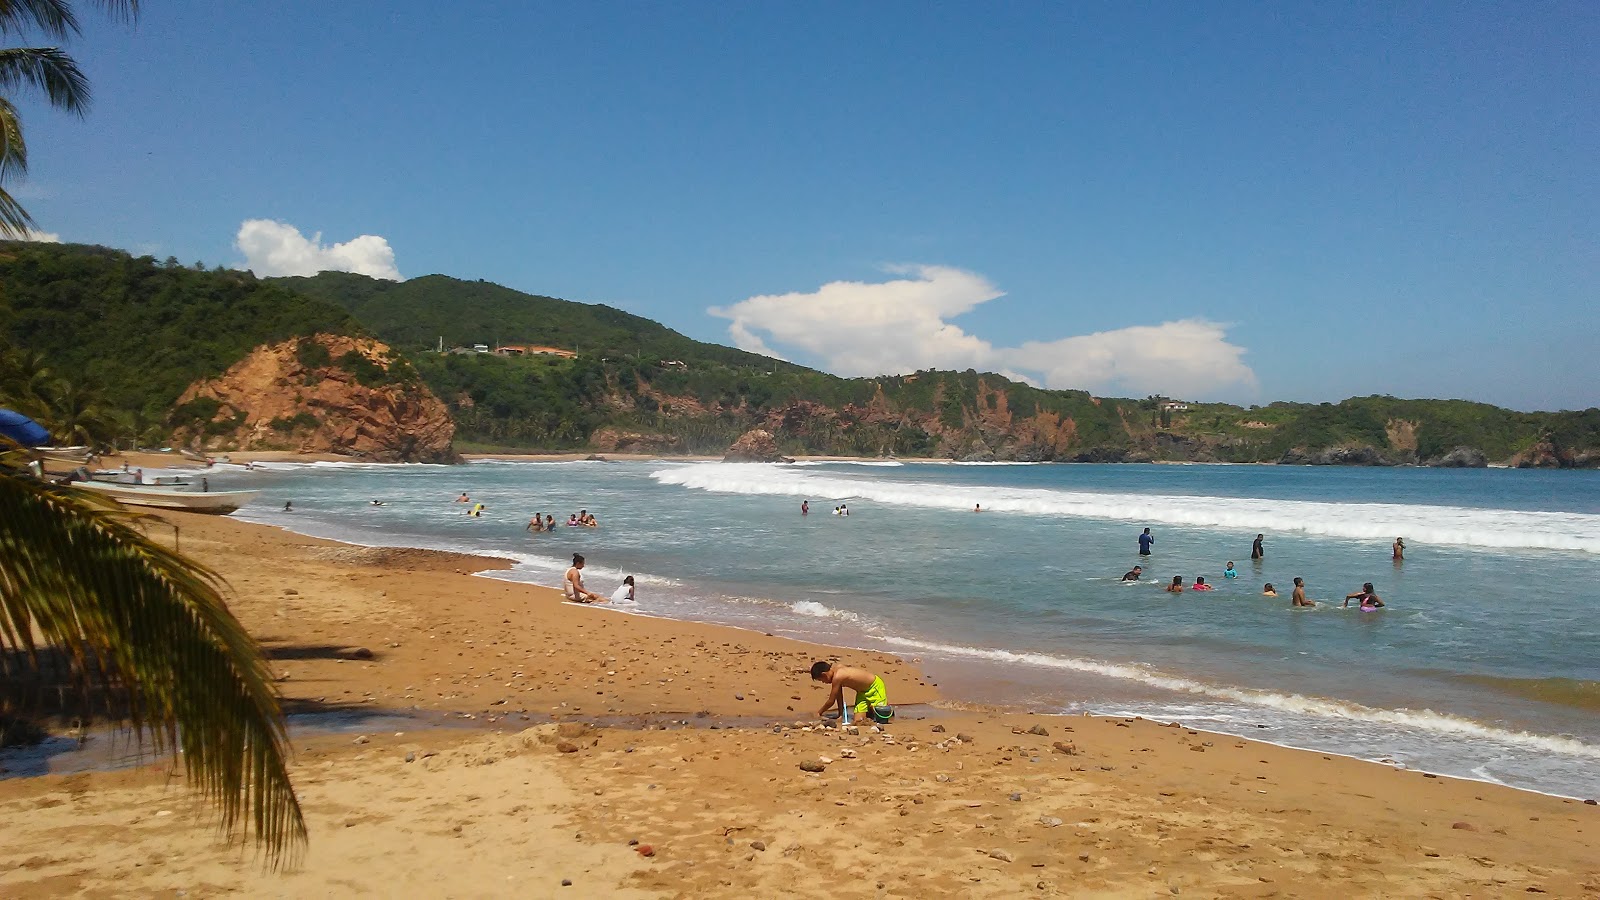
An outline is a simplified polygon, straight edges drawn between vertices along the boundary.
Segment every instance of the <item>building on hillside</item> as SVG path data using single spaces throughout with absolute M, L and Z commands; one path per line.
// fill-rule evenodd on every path
M 547 346 L 535 345 L 503 344 L 497 347 L 494 352 L 499 355 L 511 357 L 518 357 L 538 355 L 554 356 L 562 358 L 575 358 L 578 354 L 571 350 Z
M 667 368 L 682 369 L 687 369 L 688 365 L 684 361 L 678 360 L 661 360 L 660 365 Z

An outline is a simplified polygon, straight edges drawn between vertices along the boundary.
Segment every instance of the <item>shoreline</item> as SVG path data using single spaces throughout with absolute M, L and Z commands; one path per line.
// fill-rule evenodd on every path
M 1453 469 L 1419 463 L 1319 466 L 1310 463 L 1296 464 L 1270 460 L 1247 462 L 1224 461 L 1158 460 L 1111 462 L 1082 462 L 1070 460 L 1017 461 L 1013 460 L 969 461 L 943 457 L 893 457 L 805 454 L 789 457 L 797 462 L 881 463 L 886 462 L 947 465 L 1133 465 L 1194 466 L 1302 466 L 1314 468 Z M 462 463 L 488 461 L 545 462 L 615 461 L 721 462 L 722 454 L 673 454 L 577 450 L 515 453 L 459 453 Z M 225 457 L 234 464 L 258 462 L 310 463 L 315 462 L 345 462 L 377 465 L 384 464 L 401 465 L 405 463 L 378 463 L 355 456 L 332 453 L 301 453 L 297 451 L 217 451 L 211 458 L 221 461 Z M 110 460 L 127 461 L 135 467 L 204 467 L 204 463 L 175 449 L 169 452 L 142 450 L 110 453 L 102 457 L 102 465 L 111 466 Z M 1485 469 L 1512 470 L 1519 468 L 1502 461 L 1487 463 Z M 1558 467 L 1535 471 L 1562 471 Z M 1586 471 L 1582 467 L 1569 471 Z
M 204 816 L 151 817 L 151 809 L 176 802 L 162 763 L 132 771 L 0 780 L 0 812 L 17 825 L 0 855 L 0 892 L 25 897 L 114 889 L 150 893 L 202 882 L 217 891 L 390 894 L 400 884 L 429 895 L 447 870 L 459 895 L 494 896 L 512 879 L 537 893 L 565 877 L 594 895 L 766 897 L 808 883 L 835 886 L 837 866 L 869 865 L 882 896 L 1059 894 L 1109 897 L 1185 891 L 1329 897 L 1536 890 L 1567 897 L 1600 891 L 1600 816 L 1594 807 L 1548 795 L 1134 718 L 1038 715 L 1020 709 L 980 708 L 943 696 L 911 658 L 807 643 L 746 629 L 606 611 L 561 601 L 556 590 L 478 576 L 510 563 L 482 555 L 354 545 L 227 518 L 163 514 L 182 525 L 184 550 L 229 578 L 234 611 L 263 645 L 290 713 L 418 708 L 472 715 L 492 732 L 346 735 L 296 742 L 295 775 L 314 829 L 304 869 L 273 877 L 213 838 Z M 820 691 L 803 672 L 810 659 L 834 656 L 882 674 L 905 715 L 884 734 L 815 726 Z M 710 719 L 706 727 L 596 728 L 582 721 L 622 716 Z M 632 838 L 652 845 L 657 855 L 645 859 L 627 846 Z M 79 828 L 103 834 L 89 847 L 72 838 Z M 822 758 L 823 772 L 806 774 L 796 764 Z M 717 727 L 719 717 L 763 725 Z M 937 712 L 922 719 L 917 702 L 935 703 Z
M 1216 736 L 1279 748 L 1288 751 L 1336 757 L 1396 771 L 1414 772 L 1434 777 L 1484 785 L 1558 799 L 1586 802 L 1592 798 L 1506 783 L 1486 777 L 1451 773 L 1334 750 L 1306 746 L 1209 728 L 1175 718 L 1109 711 L 1075 712 L 1052 712 L 1015 701 L 966 696 L 946 696 L 942 689 L 929 704 L 1000 714 L 1070 719 L 1086 716 L 1098 719 L 1121 719 L 1147 721 L 1165 727 L 1181 727 Z M 583 607 L 598 615 L 612 614 L 649 621 L 670 622 L 790 641 L 829 651 L 831 655 L 854 653 L 898 657 L 921 668 L 921 679 L 937 685 L 926 674 L 925 652 L 905 652 L 887 648 L 827 642 L 807 633 L 775 634 L 754 626 L 698 619 L 680 618 L 623 607 L 596 604 Z M 271 529 L 305 539 L 365 550 L 414 552 L 483 563 L 481 568 L 459 570 L 465 575 L 560 596 L 560 588 L 526 581 L 502 579 L 494 574 L 516 569 L 516 556 L 484 550 L 468 553 L 407 545 L 365 544 L 345 539 L 326 538 L 297 531 L 284 524 L 237 521 L 249 527 Z M 935 664 L 955 670 L 974 663 L 973 659 L 953 657 Z M 1476 720 L 1462 719 L 1477 724 Z

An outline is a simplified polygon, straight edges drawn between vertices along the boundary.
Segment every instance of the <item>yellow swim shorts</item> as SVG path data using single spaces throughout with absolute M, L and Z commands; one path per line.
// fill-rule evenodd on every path
M 856 702 L 854 706 L 854 716 L 858 719 L 862 719 L 869 714 L 869 706 L 888 706 L 886 688 L 880 676 L 875 676 L 873 681 L 867 690 L 856 693 Z

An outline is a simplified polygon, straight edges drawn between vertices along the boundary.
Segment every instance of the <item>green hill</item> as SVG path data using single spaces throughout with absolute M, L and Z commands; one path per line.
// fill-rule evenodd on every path
M 468 281 L 441 275 L 422 276 L 398 283 L 350 273 L 324 272 L 315 276 L 277 278 L 273 282 L 342 307 L 386 342 L 405 352 L 435 349 L 442 337 L 445 348 L 470 347 L 475 344 L 538 344 L 600 357 L 654 357 L 658 359 L 692 359 L 732 367 L 773 368 L 775 360 L 740 350 L 693 340 L 656 322 L 610 307 L 528 294 L 485 281 Z
M 261 280 L 234 270 L 203 270 L 96 247 L 0 243 L 0 351 L 40 353 L 54 371 L 98 383 L 111 404 L 170 426 L 172 401 L 195 379 L 218 374 L 258 344 L 311 333 L 371 334 L 403 353 L 423 380 L 450 407 L 462 449 L 586 449 L 718 454 L 747 429 L 765 427 L 788 453 L 1098 461 L 1176 460 L 1334 464 L 1482 464 L 1486 459 L 1552 467 L 1600 464 L 1600 411 L 1525 413 L 1467 401 L 1364 397 L 1333 404 L 1275 403 L 1262 407 L 1094 397 L 1083 391 L 1037 389 L 991 373 L 930 371 L 901 376 L 846 379 L 727 347 L 693 340 L 660 324 L 613 308 L 521 293 L 502 286 L 433 275 L 396 283 L 345 273 Z M 576 354 L 510 357 L 478 352 L 435 352 L 441 337 L 447 348 L 510 344 L 556 347 Z M 0 394 L 24 375 L 0 370 Z
M 193 380 L 218 375 L 258 345 L 317 332 L 357 335 L 365 333 L 356 319 L 338 306 L 254 277 L 251 273 L 225 269 L 203 270 L 96 246 L 0 242 L 0 345 L 25 354 L 40 354 L 57 376 L 92 383 L 117 408 L 159 417 Z

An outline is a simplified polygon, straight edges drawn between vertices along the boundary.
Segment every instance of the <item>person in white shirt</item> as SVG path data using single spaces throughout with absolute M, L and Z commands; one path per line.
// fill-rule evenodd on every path
M 623 602 L 630 603 L 635 602 L 635 586 L 634 577 L 630 575 L 624 578 L 623 582 L 613 593 L 611 597 L 612 602 Z

